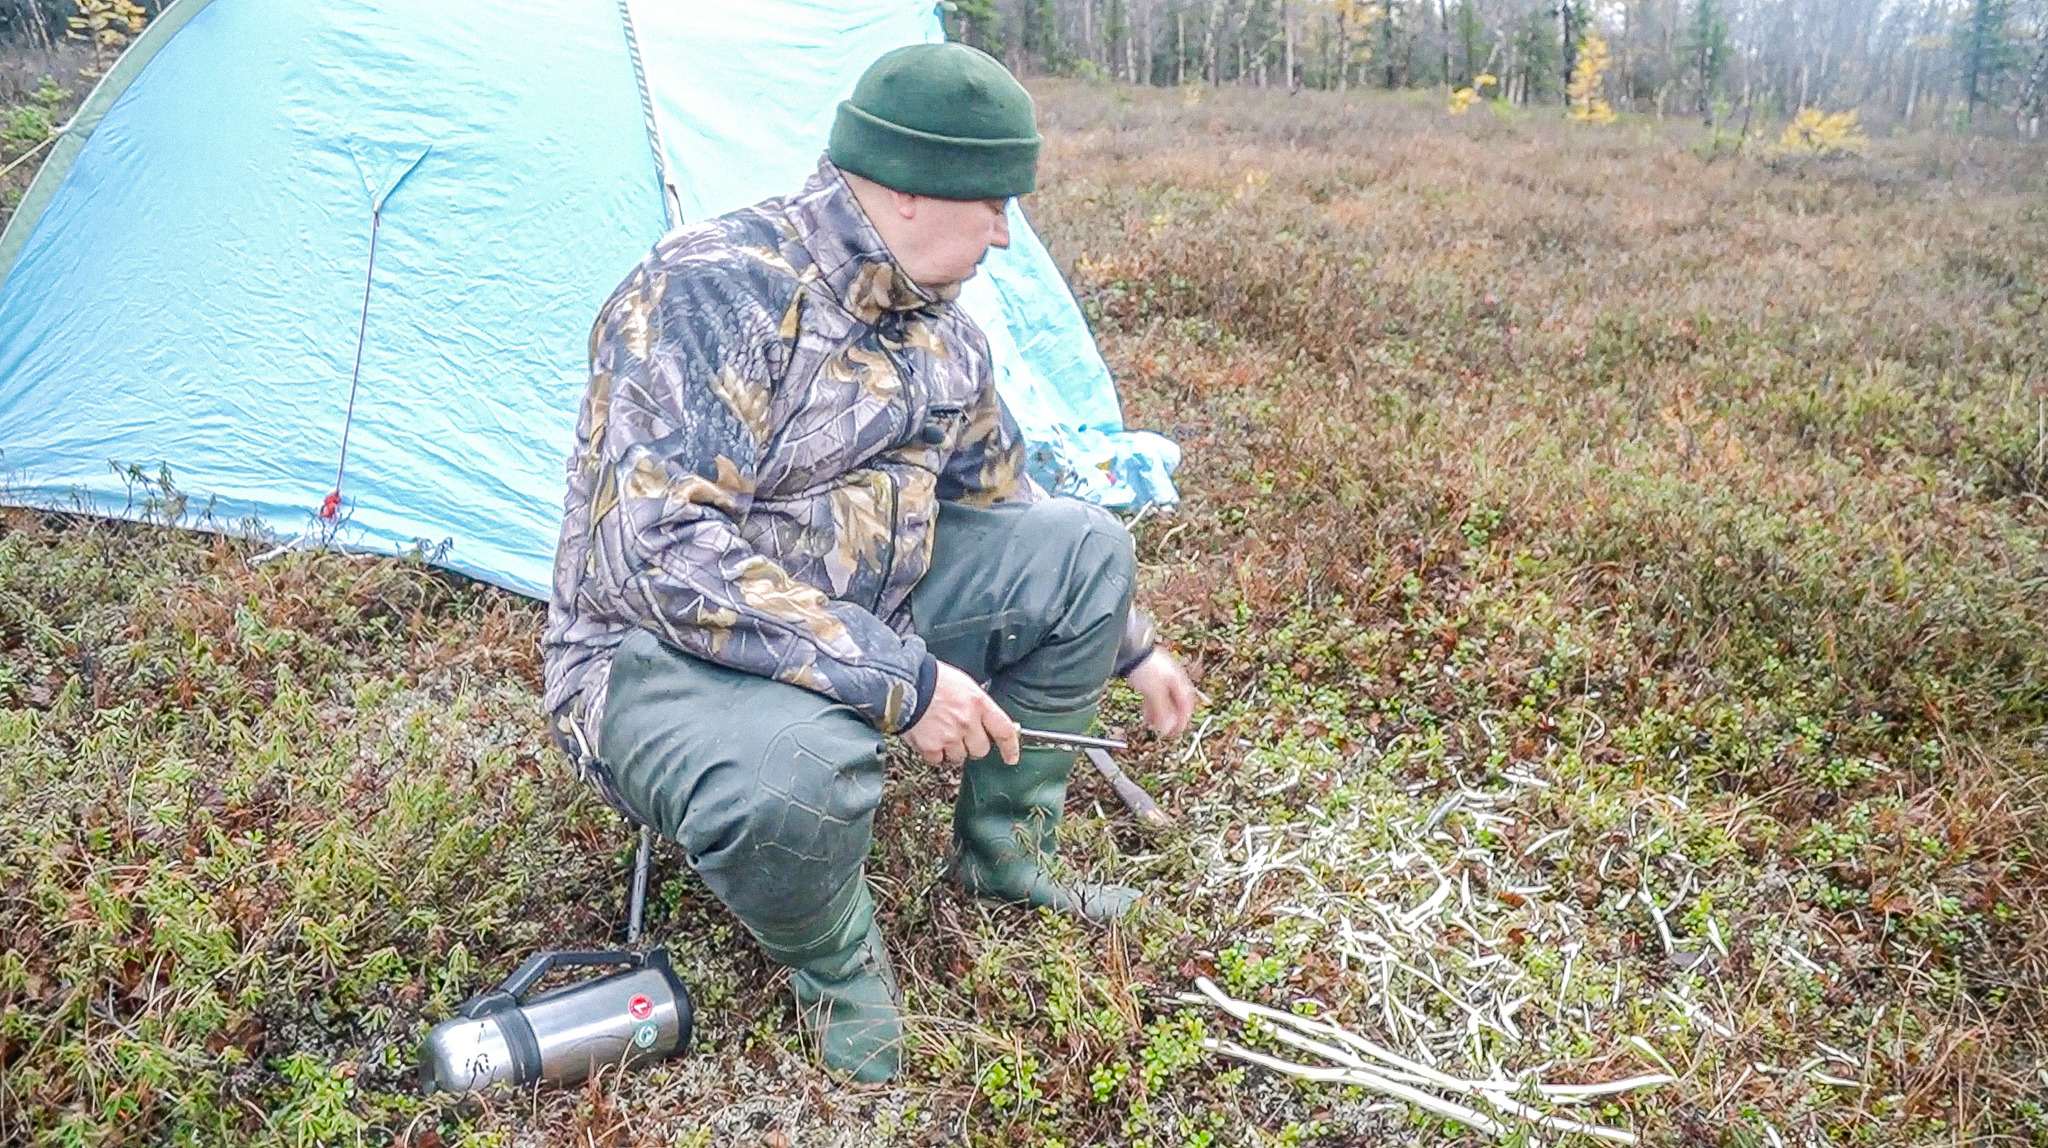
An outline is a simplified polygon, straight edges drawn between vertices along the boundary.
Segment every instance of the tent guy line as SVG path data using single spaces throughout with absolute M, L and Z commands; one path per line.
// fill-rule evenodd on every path
M 685 221 L 681 210 L 675 181 L 670 171 L 666 147 L 663 141 L 653 95 L 649 85 L 639 37 L 631 8 L 631 0 L 618 0 L 618 7 L 642 108 L 648 140 L 652 150 L 661 197 L 669 228 L 673 230 L 681 228 Z
M 341 432 L 334 487 L 323 501 L 318 512 L 320 518 L 331 522 L 337 518 L 342 499 L 350 431 L 353 425 L 367 333 L 367 325 L 374 281 L 378 242 L 385 204 L 403 181 L 431 152 L 431 146 L 423 149 L 381 190 L 370 183 L 367 173 L 362 173 L 359 159 L 357 164 L 371 198 L 371 224 L 364 286 L 346 406 Z

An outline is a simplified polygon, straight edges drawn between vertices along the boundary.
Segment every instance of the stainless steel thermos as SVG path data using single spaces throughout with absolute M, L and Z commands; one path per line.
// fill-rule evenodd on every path
M 496 1083 L 524 1085 L 538 1081 L 561 1085 L 576 1084 L 606 1065 L 640 1066 L 666 1057 L 688 1045 L 693 1016 L 692 1000 L 672 967 L 665 948 L 646 951 L 540 952 L 525 962 L 504 982 L 469 999 L 454 1017 L 430 1029 L 422 1045 L 419 1064 L 421 1091 L 468 1092 Z M 526 996 L 549 972 L 565 967 L 622 967 L 619 971 L 592 980 Z

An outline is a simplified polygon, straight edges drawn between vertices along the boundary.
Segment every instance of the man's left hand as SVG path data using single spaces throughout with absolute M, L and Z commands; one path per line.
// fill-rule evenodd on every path
M 1126 680 L 1141 695 L 1143 715 L 1147 727 L 1164 737 L 1176 736 L 1186 729 L 1201 696 L 1178 661 L 1162 648 L 1156 649 L 1132 670 Z

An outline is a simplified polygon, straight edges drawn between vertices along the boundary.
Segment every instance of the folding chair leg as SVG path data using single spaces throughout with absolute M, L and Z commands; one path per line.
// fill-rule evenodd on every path
M 639 836 L 629 895 L 627 933 L 627 945 L 638 945 L 641 936 L 648 885 L 653 835 L 650 828 L 644 825 L 639 828 Z

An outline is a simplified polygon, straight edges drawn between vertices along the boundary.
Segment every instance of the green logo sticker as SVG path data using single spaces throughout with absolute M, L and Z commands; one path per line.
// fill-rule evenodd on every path
M 635 1031 L 633 1037 L 634 1043 L 641 1048 L 651 1048 L 656 1042 L 658 1038 L 658 1027 L 653 1023 L 647 1023 L 639 1026 Z

